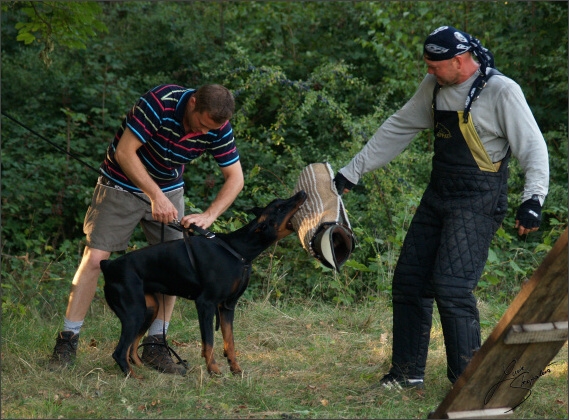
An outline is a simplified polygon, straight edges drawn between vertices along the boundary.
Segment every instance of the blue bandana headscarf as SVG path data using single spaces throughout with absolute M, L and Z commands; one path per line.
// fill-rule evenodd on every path
M 480 70 L 482 74 L 486 75 L 489 68 L 494 68 L 494 58 L 491 52 L 487 49 L 483 47 L 479 40 L 467 33 L 450 26 L 441 26 L 433 31 L 426 39 L 424 45 L 424 57 L 429 60 L 434 61 L 440 61 L 450 59 L 466 52 L 470 52 L 475 55 L 480 64 Z
M 424 58 L 431 61 L 438 61 L 447 60 L 470 51 L 478 60 L 480 64 L 479 75 L 473 83 L 466 100 L 463 116 L 464 122 L 467 122 L 472 104 L 477 98 L 486 83 L 486 79 L 492 74 L 498 73 L 496 70 L 492 71 L 494 67 L 494 58 L 492 53 L 481 44 L 479 40 L 467 33 L 450 26 L 441 26 L 433 31 L 426 39 L 424 43 Z M 437 91 L 441 87 L 437 84 Z

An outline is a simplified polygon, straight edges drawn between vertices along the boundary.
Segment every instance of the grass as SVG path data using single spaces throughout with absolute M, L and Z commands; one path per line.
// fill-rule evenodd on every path
M 119 323 L 101 298 L 97 296 L 82 331 L 77 361 L 73 369 L 51 373 L 47 368 L 47 360 L 62 322 L 60 318 L 48 319 L 36 314 L 8 315 L 2 321 L 2 351 L 1 418 L 333 418 L 424 418 L 439 405 L 450 389 L 450 383 L 446 378 L 445 353 L 438 315 L 435 316 L 427 368 L 425 393 L 412 390 L 397 392 L 369 389 L 389 369 L 391 346 L 391 308 L 388 300 L 349 307 L 338 307 L 313 301 L 291 302 L 275 306 L 267 302 L 241 301 L 237 308 L 235 324 L 236 345 L 243 375 L 233 377 L 223 359 L 221 333 L 216 332 L 216 354 L 225 374 L 219 377 L 210 377 L 200 356 L 200 343 L 196 312 L 192 302 L 179 299 L 168 335 L 178 354 L 190 363 L 190 372 L 184 377 L 165 375 L 143 367 L 136 369 L 145 379 L 124 378 L 111 356 L 119 334 Z M 514 412 L 515 418 L 567 418 L 567 345 L 554 359 L 551 372 L 538 380 L 529 399 Z M 480 306 L 484 338 L 489 334 L 504 310 L 481 302 Z

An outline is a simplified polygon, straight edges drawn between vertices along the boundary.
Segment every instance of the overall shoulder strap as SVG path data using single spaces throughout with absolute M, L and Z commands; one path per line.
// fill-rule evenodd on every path
M 463 116 L 464 123 L 468 123 L 468 118 L 472 104 L 473 102 L 477 100 L 482 90 L 486 85 L 488 80 L 495 75 L 502 75 L 499 71 L 493 68 L 489 68 L 488 73 L 484 74 L 480 73 L 473 83 L 466 101 Z
M 436 97 L 441 88 L 441 85 L 437 82 L 436 81 L 435 86 L 433 92 L 432 107 L 433 113 L 436 109 Z
M 480 93 L 485 86 L 487 82 L 492 76 L 497 75 L 501 75 L 503 74 L 494 68 L 490 68 L 487 75 L 480 74 L 475 80 L 472 85 L 465 103 L 465 106 L 463 116 L 464 123 L 468 123 L 468 118 L 472 104 L 479 97 Z M 432 108 L 434 112 L 436 109 L 436 97 L 442 86 L 437 82 L 435 86 L 433 91 Z

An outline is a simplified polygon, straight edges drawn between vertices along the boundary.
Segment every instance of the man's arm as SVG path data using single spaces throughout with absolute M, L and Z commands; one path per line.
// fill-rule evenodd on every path
M 211 204 L 202 214 L 190 214 L 183 217 L 181 223 L 184 227 L 189 228 L 190 224 L 195 224 L 201 228 L 206 229 L 223 213 L 230 207 L 244 186 L 244 178 L 241 165 L 239 161 L 229 166 L 220 168 L 225 179 L 224 184 Z
M 115 159 L 129 179 L 151 199 L 152 213 L 154 220 L 164 223 L 169 223 L 178 218 L 178 212 L 176 208 L 161 190 L 150 176 L 136 152 L 143 144 L 134 134 L 127 126 L 115 150 Z
M 401 153 L 411 142 L 418 132 L 433 127 L 432 108 L 432 95 L 436 79 L 428 74 L 423 80 L 412 98 L 400 109 L 386 120 L 364 146 L 352 159 L 348 164 L 338 171 L 351 184 L 355 185 L 364 174 L 384 166 Z M 349 190 L 349 186 L 345 190 L 339 193 Z
M 549 188 L 549 162 L 547 146 L 543 136 L 519 85 L 510 79 L 506 79 L 498 94 L 496 111 L 502 130 L 505 134 L 513 154 L 518 160 L 525 175 L 524 190 L 522 194 L 522 202 L 516 214 L 515 225 L 519 235 L 527 234 L 538 230 L 541 220 L 541 209 Z

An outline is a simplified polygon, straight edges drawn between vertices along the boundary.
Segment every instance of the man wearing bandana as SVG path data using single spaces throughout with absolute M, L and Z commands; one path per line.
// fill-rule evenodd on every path
M 394 274 L 392 289 L 393 317 L 393 337 L 392 368 L 380 381 L 379 385 L 388 388 L 410 387 L 423 388 L 434 301 L 439 309 L 447 357 L 447 376 L 453 384 L 464 370 L 474 353 L 481 346 L 479 316 L 473 292 L 483 271 L 492 239 L 505 217 L 507 206 L 508 161 L 511 155 L 517 158 L 525 174 L 525 183 L 520 207 L 517 211 L 515 225 L 520 236 L 537 230 L 541 220 L 541 208 L 548 191 L 549 169 L 546 144 L 519 85 L 496 70 L 492 54 L 469 34 L 444 25 L 432 32 L 424 41 L 424 58 L 428 72 L 413 97 L 398 111 L 384 122 L 364 147 L 334 178 L 339 193 L 348 192 L 364 174 L 384 166 L 404 150 L 418 132 L 428 128 L 434 130 L 435 138 L 431 177 L 406 236 Z

